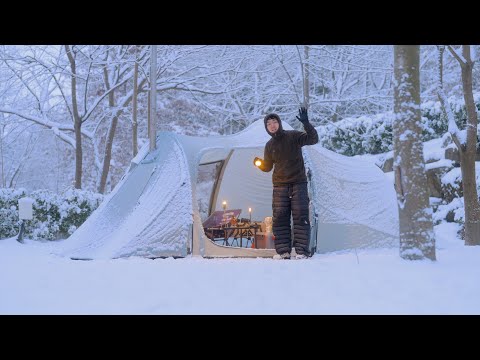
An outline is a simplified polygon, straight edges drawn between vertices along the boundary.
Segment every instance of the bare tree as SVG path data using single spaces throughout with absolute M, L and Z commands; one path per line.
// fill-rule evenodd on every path
M 130 51 L 129 46 L 120 46 L 116 48 L 117 51 L 106 51 L 105 64 L 112 64 L 110 72 L 107 65 L 103 69 L 105 90 L 109 93 L 108 102 L 110 109 L 110 116 L 111 118 L 105 142 L 105 149 L 102 169 L 98 191 L 103 194 L 104 193 L 110 169 L 112 157 L 112 149 L 115 135 L 119 118 L 122 114 L 130 102 L 138 92 L 142 90 L 147 81 L 147 77 L 142 77 L 139 83 L 137 78 L 134 82 L 134 87 L 121 98 L 119 104 L 116 103 L 114 91 L 110 91 L 112 84 L 117 84 L 127 74 L 127 78 L 131 78 L 130 64 L 121 61 Z M 136 70 L 138 76 L 138 63 L 136 58 L 133 73 L 134 77 Z M 113 52 L 111 61 L 107 61 Z
M 77 77 L 76 62 L 75 58 L 76 54 L 71 50 L 69 45 L 65 45 L 66 53 L 70 64 L 71 76 L 71 91 L 72 109 L 74 124 L 76 151 L 75 181 L 75 188 L 81 189 L 82 168 L 83 158 L 81 131 L 82 124 L 83 122 L 79 112 L 77 100 Z
M 134 158 L 137 154 L 138 150 L 138 126 L 137 115 L 138 93 L 138 64 L 137 53 L 139 47 L 135 46 L 135 61 L 134 65 L 133 84 L 133 88 L 132 111 L 132 154 Z
M 150 86 L 150 92 L 148 109 L 152 109 L 153 115 L 148 110 L 147 115 L 155 120 L 156 107 L 153 103 L 150 108 L 150 103 L 155 101 L 157 93 L 162 93 L 175 90 L 193 92 L 207 92 L 207 85 L 204 78 L 209 75 L 204 73 L 197 74 L 201 67 L 195 60 L 195 55 L 200 48 L 194 47 L 156 46 L 159 53 L 159 58 L 155 57 L 153 63 L 157 62 L 157 66 L 150 67 L 157 69 L 156 76 L 152 76 L 151 71 L 148 73 L 144 71 L 136 87 L 129 91 L 116 103 L 114 99 L 114 95 L 109 96 L 109 103 L 111 108 L 116 110 L 111 113 L 111 121 L 106 141 L 105 153 L 99 190 L 102 194 L 105 190 L 105 187 L 110 167 L 112 147 L 116 129 L 119 117 L 130 102 L 134 98 L 134 94 L 144 91 L 144 87 L 149 77 L 157 83 Z M 115 64 L 122 64 L 118 59 L 118 54 L 115 58 L 108 62 L 114 64 L 113 71 L 109 72 L 115 76 L 110 76 L 104 71 L 104 82 L 106 86 L 106 90 L 109 91 L 110 83 L 118 83 L 122 77 L 114 74 L 122 74 L 122 71 L 117 69 Z M 147 134 L 149 134 L 150 142 L 151 146 L 154 145 L 156 129 L 157 124 L 151 120 Z M 134 76 L 135 68 L 127 74 L 129 79 Z M 150 47 L 144 46 L 142 52 L 147 53 Z M 217 90 L 216 93 L 221 93 L 221 90 Z M 195 85 L 202 82 L 203 84 Z
M 151 55 L 150 58 L 150 85 L 150 103 L 149 110 L 150 114 L 149 119 L 149 127 L 150 151 L 154 151 L 156 148 L 156 134 L 157 130 L 156 123 L 156 119 L 157 101 L 156 103 L 157 95 L 156 87 L 157 79 L 157 45 L 151 45 L 150 48 Z
M 32 155 L 33 155 L 36 148 L 36 144 L 38 140 L 38 137 L 34 137 L 33 134 L 29 134 L 29 139 L 25 148 L 23 148 L 21 152 L 18 156 L 18 160 L 15 165 L 11 168 L 9 172 L 10 176 L 10 179 L 8 183 L 8 188 L 15 188 L 18 179 L 22 171 L 26 166 Z
M 118 56 L 110 62 L 106 54 L 116 49 L 120 54 L 125 54 L 124 47 L 97 46 L 91 47 L 65 46 L 63 53 L 60 48 L 54 49 L 59 53 L 51 55 L 54 51 L 47 48 L 51 53 L 44 51 L 40 55 L 35 52 L 36 48 L 23 50 L 29 55 L 19 54 L 16 58 L 3 53 L 4 62 L 32 97 L 33 105 L 22 108 L 12 101 L 15 106 L 5 107 L 0 106 L 0 112 L 11 114 L 53 130 L 58 137 L 74 148 L 76 155 L 75 170 L 75 187 L 82 186 L 83 150 L 82 138 L 89 139 L 93 147 L 94 163 L 101 175 L 98 180 L 98 184 L 104 176 L 108 175 L 102 164 L 96 140 L 96 133 L 104 119 L 110 119 L 110 130 L 107 138 L 114 136 L 115 121 L 132 98 L 133 92 L 129 93 L 119 101 L 118 107 L 112 108 L 111 104 L 114 99 L 110 94 L 130 80 L 133 75 L 132 65 L 129 60 Z M 138 57 L 142 67 L 148 59 L 144 50 Z M 103 111 L 102 107 L 103 101 L 107 96 L 110 102 L 109 110 Z M 54 119 L 66 117 L 72 119 L 73 126 Z M 147 74 L 142 73 L 138 87 L 144 87 Z M 107 79 L 103 78 L 103 87 L 101 82 L 103 71 L 97 72 L 110 67 Z M 111 153 L 107 144 L 105 156 L 109 157 Z M 84 125 L 89 119 L 92 124 L 85 129 Z M 55 85 L 49 88 L 50 81 Z M 73 131 L 75 138 L 69 136 Z M 59 106 L 63 101 L 63 109 Z M 68 76 L 69 82 L 64 78 Z
M 304 67 L 304 80 L 305 78 L 304 85 L 304 106 L 308 108 L 310 103 L 310 69 L 309 62 L 310 60 L 309 55 L 309 51 L 310 49 L 308 45 L 304 46 L 304 54 L 305 58 Z
M 1 177 L 1 181 L 0 183 L 1 187 L 5 187 L 6 183 L 5 175 L 4 170 L 4 160 L 3 143 L 5 126 L 1 120 L 0 125 L 0 156 L 1 166 L 0 170 L 2 175 Z M 4 115 L 2 112 L 1 114 L 2 120 Z
M 394 74 L 395 78 L 394 97 L 394 108 L 395 120 L 393 124 L 394 144 L 394 162 L 395 178 L 400 224 L 400 256 L 405 259 L 412 260 L 428 258 L 435 261 L 435 242 L 429 197 L 427 179 L 423 154 L 423 144 L 421 140 L 421 129 L 419 59 L 420 46 L 416 45 L 394 45 Z
M 1 112 L 11 114 L 53 130 L 56 135 L 75 149 L 75 188 L 82 188 L 82 174 L 83 152 L 82 135 L 93 141 L 95 152 L 94 133 L 83 129 L 83 124 L 90 119 L 105 97 L 126 81 L 118 82 L 107 91 L 95 96 L 90 96 L 90 80 L 96 75 L 92 72 L 95 62 L 91 55 L 85 54 L 80 47 L 65 45 L 63 54 L 60 48 L 56 48 L 57 55 L 48 54 L 46 50 L 37 55 L 36 48 L 24 50 L 29 55 L 23 55 L 8 60 L 4 57 L 4 62 L 21 82 L 24 88 L 32 96 L 34 107 L 22 109 L 15 107 L 0 107 Z M 53 119 L 59 117 L 59 102 L 63 102 L 65 115 L 71 118 L 73 126 Z M 92 53 L 96 56 L 102 56 L 101 51 L 97 51 L 101 47 L 94 47 Z M 77 66 L 80 55 L 82 67 Z M 65 82 L 65 76 L 69 76 L 70 82 Z M 64 55 L 66 55 L 68 63 L 64 63 Z M 55 83 L 53 87 L 48 86 L 51 82 Z M 57 93 L 56 97 L 60 97 L 60 101 L 53 96 Z M 74 139 L 69 135 L 74 132 Z M 11 66 L 9 62 L 15 62 Z
M 465 231 L 464 233 L 465 245 L 480 245 L 480 206 L 476 184 L 476 172 L 475 168 L 477 137 L 477 128 L 478 122 L 477 111 L 473 96 L 472 74 L 475 61 L 471 57 L 471 50 L 470 45 L 462 45 L 462 55 L 454 47 L 449 45 L 448 49 L 453 56 L 460 64 L 464 97 L 467 115 L 466 136 L 462 136 L 462 132 L 458 129 L 443 88 L 442 74 L 443 63 L 441 60 L 442 45 L 438 47 L 439 54 L 438 75 L 438 79 L 437 88 L 439 97 L 448 120 L 448 130 L 451 134 L 453 140 L 457 147 L 460 157 L 465 213 Z
M 105 145 L 105 150 L 102 170 L 100 182 L 98 190 L 102 195 L 105 191 L 105 187 L 110 167 L 112 147 L 118 121 L 118 117 L 117 114 L 113 114 L 111 119 L 106 138 Z M 111 88 L 111 83 L 109 75 L 108 67 L 106 65 L 103 69 L 105 87 L 107 91 Z M 115 104 L 115 92 L 110 90 L 108 97 L 108 103 L 110 108 L 114 113 Z M 106 61 L 108 58 L 109 51 L 106 51 Z

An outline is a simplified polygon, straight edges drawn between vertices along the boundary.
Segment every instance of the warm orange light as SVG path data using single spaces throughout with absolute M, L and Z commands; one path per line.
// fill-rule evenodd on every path
M 263 163 L 259 160 L 256 160 L 255 163 L 256 166 L 259 166 Z

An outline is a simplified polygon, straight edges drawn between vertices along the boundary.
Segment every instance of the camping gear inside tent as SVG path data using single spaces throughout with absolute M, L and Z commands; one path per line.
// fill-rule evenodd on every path
M 252 163 L 254 157 L 263 157 L 264 146 L 270 137 L 265 130 L 263 120 L 258 120 L 241 132 L 227 136 L 196 137 L 164 132 L 157 133 L 157 150 L 150 152 L 147 143 L 133 160 L 125 175 L 99 207 L 69 238 L 65 254 L 76 259 L 93 259 L 135 256 L 152 258 L 161 257 L 183 257 L 190 255 L 208 257 L 272 257 L 276 251 L 271 248 L 259 248 L 265 241 L 257 242 L 257 247 L 230 246 L 229 242 L 216 242 L 207 236 L 200 212 L 198 201 L 204 194 L 197 191 L 197 180 L 200 167 L 211 164 L 218 164 L 218 171 L 212 185 L 208 216 L 217 211 L 225 211 L 223 201 L 228 202 L 228 209 L 240 209 L 244 217 L 242 222 L 263 236 L 265 228 L 264 219 L 272 216 L 272 174 L 259 171 Z M 361 247 L 389 247 L 398 246 L 398 212 L 393 184 L 377 166 L 362 159 L 343 156 L 324 149 L 319 144 L 302 148 L 309 181 L 310 215 L 312 228 L 310 245 L 311 251 L 319 253 Z M 254 216 L 251 221 L 246 221 L 247 214 Z M 286 130 L 292 129 L 288 124 L 283 123 Z

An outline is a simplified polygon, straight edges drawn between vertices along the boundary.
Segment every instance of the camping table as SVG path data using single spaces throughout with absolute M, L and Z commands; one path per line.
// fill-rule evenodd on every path
M 223 245 L 228 246 L 233 246 L 233 241 L 237 241 L 238 246 L 238 239 L 240 239 L 240 247 L 244 246 L 243 245 L 243 238 L 249 240 L 251 239 L 255 248 L 257 247 L 257 239 L 256 241 L 257 230 L 260 226 L 256 224 L 251 225 L 241 225 L 221 227 L 222 226 L 215 227 L 211 227 L 206 229 L 210 234 L 210 239 L 214 242 L 219 240 L 223 240 Z M 232 245 L 228 243 L 228 239 L 233 237 Z M 219 236 L 219 232 L 223 232 L 223 237 Z
M 243 225 L 227 227 L 224 228 L 225 232 L 225 243 L 229 244 L 227 241 L 229 237 L 233 237 L 232 245 L 233 247 L 233 241 L 236 241 L 238 246 L 238 238 L 240 239 L 240 247 L 243 247 L 243 236 L 248 240 L 252 239 L 253 244 L 256 249 L 256 233 L 259 226 L 255 224 L 253 225 L 247 224 L 249 225 Z
M 206 228 L 206 232 L 209 232 L 210 234 L 209 238 L 214 242 L 219 240 L 223 240 L 223 245 L 229 246 L 228 245 L 228 237 L 224 227 L 223 227 L 217 226 L 219 227 L 212 227 Z
M 223 245 L 228 246 L 233 246 L 233 241 L 237 241 L 238 246 L 238 239 L 240 239 L 240 247 L 242 247 L 244 237 L 248 240 L 252 240 L 254 246 L 256 249 L 256 233 L 259 226 L 255 224 L 253 225 L 243 225 L 223 227 L 211 227 L 206 229 L 210 234 L 210 239 L 213 241 L 223 240 Z M 230 245 L 228 242 L 228 238 L 233 237 L 234 239 Z M 219 232 L 223 232 L 223 237 L 219 236 Z

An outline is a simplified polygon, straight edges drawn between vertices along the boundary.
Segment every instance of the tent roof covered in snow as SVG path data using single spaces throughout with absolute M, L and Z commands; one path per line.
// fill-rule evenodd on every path
M 210 240 L 205 234 L 197 200 L 197 179 L 200 166 L 220 162 L 220 174 L 215 182 L 210 206 L 211 212 L 222 209 L 222 201 L 227 201 L 231 209 L 243 209 L 242 213 L 245 217 L 250 206 L 256 219 L 263 219 L 272 213 L 271 203 L 272 193 L 271 173 L 264 173 L 255 168 L 252 161 L 255 156 L 263 157 L 264 146 L 270 137 L 265 130 L 263 120 L 258 120 L 241 132 L 227 136 L 195 137 L 160 131 L 157 136 L 157 149 L 149 153 L 147 143 L 132 161 L 126 174 L 95 212 L 70 237 L 66 254 L 72 258 L 87 259 L 135 256 L 148 257 L 185 256 L 189 254 L 211 257 L 272 257 L 276 252 L 272 249 L 256 249 L 220 245 Z M 308 174 L 311 205 L 312 243 L 317 252 L 323 252 L 360 247 L 398 246 L 398 212 L 393 184 L 378 167 L 362 159 L 343 156 L 324 149 L 319 144 L 302 148 Z M 285 122 L 284 129 L 292 128 Z

